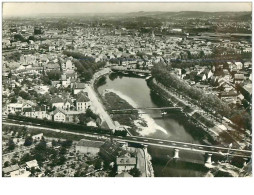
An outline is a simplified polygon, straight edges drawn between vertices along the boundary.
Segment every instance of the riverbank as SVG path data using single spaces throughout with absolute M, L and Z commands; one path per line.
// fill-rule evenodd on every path
M 112 115 L 112 119 L 119 122 L 120 124 L 125 126 L 130 131 L 132 135 L 140 135 L 145 136 L 155 132 L 156 130 L 160 130 L 164 132 L 165 133 L 167 133 L 165 129 L 164 129 L 155 123 L 153 119 L 147 115 L 142 114 L 141 115 L 142 111 L 132 111 L 130 112 L 122 112 L 122 114 L 114 114 Z M 115 90 L 105 90 L 101 97 L 104 105 L 105 105 L 106 109 L 111 110 L 116 110 L 137 108 L 138 107 L 134 101 L 120 92 Z
M 230 126 L 230 129 L 228 124 L 226 124 L 224 120 L 220 122 L 210 114 L 206 112 L 201 108 L 196 105 L 193 104 L 187 99 L 176 91 L 172 90 L 171 89 L 166 87 L 154 79 L 150 79 L 148 82 L 151 88 L 156 91 L 164 97 L 164 98 L 173 103 L 174 106 L 179 106 L 183 108 L 192 108 L 192 112 L 185 112 L 189 119 L 198 126 L 202 128 L 202 130 L 208 133 L 215 143 L 220 144 L 221 144 L 227 147 L 229 144 L 233 143 L 234 147 L 237 148 L 245 148 L 248 143 L 245 143 L 241 140 L 243 140 L 244 136 L 240 136 L 241 132 L 237 131 L 231 127 Z
M 150 89 L 156 94 L 156 98 L 160 100 L 162 106 L 174 106 L 181 107 L 183 113 L 180 115 L 174 115 L 170 117 L 184 119 L 185 120 L 181 120 L 184 125 L 190 126 L 192 127 L 187 129 L 195 129 L 195 131 L 192 130 L 188 132 L 194 137 L 198 137 L 203 144 L 217 144 L 217 134 L 216 134 L 209 129 L 215 125 L 212 124 L 203 117 L 201 115 L 197 115 L 197 111 L 193 110 L 190 106 L 181 101 L 180 102 L 177 98 L 166 93 L 157 85 L 155 84 L 153 79 L 151 79 L 147 81 L 147 83 Z

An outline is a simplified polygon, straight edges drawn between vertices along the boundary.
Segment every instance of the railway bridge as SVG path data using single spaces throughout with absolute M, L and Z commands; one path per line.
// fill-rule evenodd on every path
M 165 140 L 152 138 L 136 136 L 130 136 L 124 137 L 118 136 L 113 139 L 125 143 L 129 143 L 140 144 L 144 146 L 144 147 L 151 146 L 156 146 L 164 148 L 169 148 L 174 149 L 174 157 L 172 158 L 176 159 L 180 158 L 180 155 L 181 151 L 190 151 L 203 154 L 206 155 L 206 163 L 211 164 L 212 162 L 212 157 L 213 155 L 217 155 L 227 157 L 231 156 L 232 157 L 238 157 L 250 159 L 252 155 L 252 151 L 248 150 L 244 150 L 233 148 L 231 147 L 233 146 L 226 147 L 214 146 L 197 144 L 184 142 Z

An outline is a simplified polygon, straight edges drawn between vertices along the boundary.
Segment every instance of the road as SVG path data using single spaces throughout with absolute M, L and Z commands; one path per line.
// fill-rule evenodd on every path
M 110 129 L 115 129 L 115 126 L 113 121 L 109 115 L 106 111 L 103 105 L 100 101 L 99 98 L 94 90 L 92 86 L 95 81 L 99 76 L 109 73 L 110 69 L 104 69 L 104 70 L 97 72 L 94 76 L 94 77 L 91 82 L 93 84 L 91 85 L 87 85 L 86 87 L 90 101 L 91 101 L 91 105 L 93 105 L 92 109 L 94 109 L 94 111 L 100 115 L 101 119 L 105 121 Z
M 145 137 L 135 136 L 130 136 L 124 137 L 120 136 L 104 135 L 97 135 L 99 134 L 95 132 L 89 133 L 79 133 L 67 131 L 59 129 L 56 129 L 41 127 L 30 125 L 22 125 L 15 123 L 15 124 L 11 122 L 3 122 L 3 124 L 18 126 L 25 126 L 29 128 L 33 128 L 42 129 L 50 131 L 53 131 L 61 133 L 66 133 L 76 135 L 95 137 L 102 139 L 108 139 L 112 138 L 115 140 L 123 142 L 133 143 L 147 145 L 152 146 L 156 146 L 166 148 L 170 148 L 188 151 L 191 151 L 201 153 L 205 153 L 216 154 L 224 156 L 230 155 L 229 156 L 247 157 L 247 158 L 251 157 L 252 152 L 248 150 L 243 150 L 231 148 L 212 146 L 197 144 L 188 143 L 175 141 L 165 140 L 158 139 Z

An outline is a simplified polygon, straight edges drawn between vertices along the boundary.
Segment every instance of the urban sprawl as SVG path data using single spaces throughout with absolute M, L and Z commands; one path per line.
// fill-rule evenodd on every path
M 229 13 L 179 12 L 178 14 L 162 12 L 154 13 L 142 13 L 89 16 L 44 16 L 21 18 L 3 18 L 2 43 L 2 84 L 3 150 L 2 172 L 5 177 L 143 177 L 154 177 L 152 158 L 146 144 L 131 144 L 118 139 L 135 135 L 139 136 L 138 125 L 123 114 L 118 121 L 117 113 L 111 113 L 105 99 L 98 94 L 97 86 L 105 81 L 106 75 L 115 74 L 146 79 L 150 87 L 175 107 L 179 107 L 192 124 L 206 133 L 205 145 L 211 145 L 242 150 L 251 150 L 252 131 L 251 127 L 252 93 L 252 33 L 251 12 Z M 205 164 L 211 169 L 224 170 L 232 169 L 240 176 L 249 175 L 250 159 L 245 158 L 242 166 L 231 165 L 236 159 L 228 160 L 228 156 L 223 160 Z M 166 116 L 170 111 L 164 110 L 161 114 Z M 175 152 L 174 159 L 178 158 Z M 137 117 L 137 113 L 131 113 Z

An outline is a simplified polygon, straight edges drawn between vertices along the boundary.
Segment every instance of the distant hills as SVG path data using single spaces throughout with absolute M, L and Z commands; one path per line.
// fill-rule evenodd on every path
M 80 17 L 84 16 L 89 17 L 94 17 L 98 18 L 102 17 L 106 19 L 112 18 L 116 19 L 115 17 L 127 18 L 146 17 L 156 18 L 160 19 L 181 18 L 201 18 L 212 17 L 216 18 L 221 17 L 230 18 L 238 20 L 251 20 L 252 18 L 252 12 L 211 12 L 191 11 L 169 12 L 155 11 L 151 12 L 139 11 L 140 12 L 120 13 L 42 13 L 35 15 L 25 16 L 28 17 L 68 17 Z

